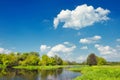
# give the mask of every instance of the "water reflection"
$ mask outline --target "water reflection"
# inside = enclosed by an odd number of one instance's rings
[[[52,78],[57,78],[58,75],[60,75],[62,72],[64,70],[62,68],[61,69],[56,69],[56,70],[42,70],[39,72],[39,75],[40,75],[40,80],[51,80],[51,79],[53,80]],[[55,79],[54,80],[55,80]]]
[[[33,71],[27,70],[22,70],[24,69],[19,70],[17,69],[18,70],[14,69],[4,69],[0,70],[0,80],[71,80],[77,76],[80,75],[78,72],[73,72],[60,68],[62,69],[50,70],[31,70]]]

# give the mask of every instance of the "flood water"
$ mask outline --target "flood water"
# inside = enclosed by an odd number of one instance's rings
[[[60,68],[62,69],[50,70],[25,70],[21,69],[23,70],[8,69],[4,70],[0,70],[0,80],[71,80],[76,77],[80,75],[80,73],[79,72],[75,72],[64,69]]]

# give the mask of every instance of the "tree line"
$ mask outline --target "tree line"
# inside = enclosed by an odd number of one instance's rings
[[[5,53],[1,54],[0,55],[0,65],[3,65],[7,67],[17,66],[21,65],[19,66],[23,65],[21,66],[30,66],[28,65],[32,66],[30,65],[35,66],[47,66],[52,65],[50,66],[59,65],[64,65],[79,64],[75,62],[66,61],[62,60],[63,59],[56,55],[54,57],[50,57],[45,54],[41,56],[40,56],[38,52],[29,52],[27,53],[17,53],[3,54]]]
[[[107,62],[106,59],[102,58],[104,57],[99,57],[97,56],[93,53],[89,54],[85,62],[81,63],[78,63],[74,61],[72,62],[63,60],[63,59],[56,55],[54,57],[50,57],[45,54],[41,56],[40,56],[38,52],[34,52],[20,53],[13,53],[15,52],[8,54],[0,54],[0,65],[6,66],[6,67],[21,66],[47,66],[52,65],[50,66],[59,65],[74,65],[78,64],[87,65],[93,66],[91,65],[105,65],[109,64],[107,65],[111,64],[109,65],[114,64],[120,64],[118,61],[118,63],[116,62]]]

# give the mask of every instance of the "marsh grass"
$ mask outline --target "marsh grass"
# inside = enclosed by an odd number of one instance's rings
[[[120,66],[91,66],[93,67],[86,66],[86,67],[72,68],[70,70],[80,71],[82,74],[83,75],[79,76],[73,80],[120,80]]]
[[[32,70],[49,70],[61,68],[68,67],[66,66],[14,66],[13,68],[17,69],[21,69]]]

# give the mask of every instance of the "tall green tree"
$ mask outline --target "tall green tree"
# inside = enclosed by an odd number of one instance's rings
[[[91,66],[93,65],[97,65],[97,57],[94,53],[90,53],[92,54],[88,55],[87,60],[87,64]]]
[[[49,65],[49,57],[48,56],[44,54],[43,56],[42,54],[42,62],[41,60],[42,65]]]
[[[54,57],[50,57],[49,60],[49,65],[56,65],[56,62]]]
[[[40,57],[38,55],[34,54],[29,54],[26,58],[25,60],[21,61],[20,62],[21,65],[38,65],[39,61],[40,61]]]
[[[97,57],[97,65],[105,65],[107,62],[103,57]]]

